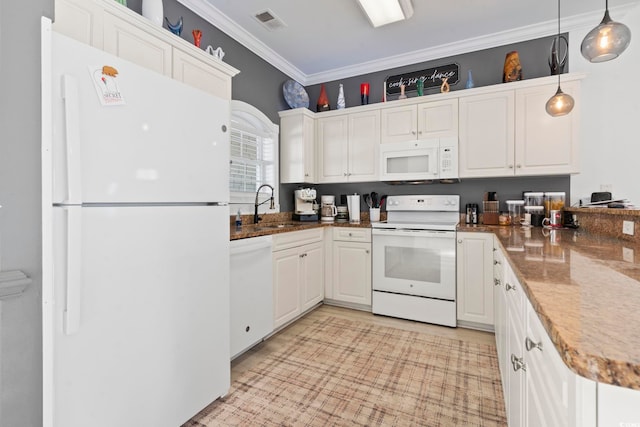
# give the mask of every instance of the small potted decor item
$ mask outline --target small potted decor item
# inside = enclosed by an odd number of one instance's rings
[[[369,103],[369,93],[370,87],[369,83],[363,83],[360,85],[361,99],[361,105],[365,105]]]
[[[344,94],[343,84],[340,84],[339,87],[339,93],[337,101],[337,109],[344,109],[346,106]]]
[[[181,18],[175,23],[177,24],[172,24],[165,16],[165,20],[167,24],[169,30],[173,33],[179,36],[180,36],[181,33],[183,28],[183,17],[179,17]]]
[[[200,47],[202,35],[202,31],[198,29],[195,29],[191,31],[194,39],[194,44],[196,47]]]
[[[503,73],[503,83],[517,81],[522,80],[523,76],[522,68],[520,63],[519,56],[517,51],[512,51],[506,54]]]
[[[326,91],[325,86],[324,84],[321,84],[321,88],[320,95],[317,102],[317,112],[325,111],[329,111],[330,107]]]

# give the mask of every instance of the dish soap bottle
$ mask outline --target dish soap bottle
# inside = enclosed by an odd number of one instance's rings
[[[235,220],[235,224],[237,230],[241,229],[242,225],[241,215],[240,208],[237,212],[237,213]]]

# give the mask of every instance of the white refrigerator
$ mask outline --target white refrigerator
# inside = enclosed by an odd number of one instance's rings
[[[211,402],[227,393],[230,383],[229,314],[229,215],[228,204],[230,103],[56,33],[43,31],[43,123],[50,122],[51,138],[43,131],[43,181],[43,193],[51,195],[51,204],[43,208],[44,261],[43,284],[43,317],[44,427],[179,426]]]

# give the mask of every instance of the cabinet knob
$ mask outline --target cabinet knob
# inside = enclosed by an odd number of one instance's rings
[[[248,332],[250,331],[250,326],[246,326],[245,331]]]
[[[494,265],[498,265],[502,263],[498,260],[494,260]]]
[[[522,165],[521,164],[517,164],[516,167],[518,168],[522,168]]]
[[[300,253],[299,257],[302,258],[306,257],[308,255],[305,253],[301,254]]]
[[[537,348],[538,350],[542,352],[543,350],[543,346],[541,341],[537,343],[532,340],[528,337],[526,337],[525,344],[527,351],[530,351]]]
[[[510,290],[514,290],[516,289],[515,285],[512,285],[507,282],[505,286],[505,288],[508,292]]]
[[[342,174],[346,177],[347,175],[346,171],[345,173]]]
[[[349,237],[352,237],[352,233],[350,231],[348,234]]]
[[[307,173],[305,173],[304,176],[307,177],[310,175]]]
[[[369,250],[365,250],[365,253],[368,254],[371,252]]]
[[[494,278],[494,286],[499,286],[501,283],[500,279],[496,278]]]
[[[461,244],[462,244],[462,239],[458,239],[458,243]]]
[[[519,358],[513,354],[511,354],[511,361],[513,370],[517,372],[519,370],[525,371],[526,373],[526,365],[523,360],[523,358]]]
[[[508,167],[509,169],[513,169],[513,165],[511,164],[509,164]]]
[[[411,131],[412,136],[413,135],[416,135],[416,131]]]

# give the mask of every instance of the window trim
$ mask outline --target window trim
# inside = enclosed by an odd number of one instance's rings
[[[274,161],[273,165],[274,169],[274,190],[275,210],[269,210],[269,203],[262,204],[259,208],[259,213],[276,213],[280,211],[279,194],[279,126],[272,122],[265,114],[255,107],[245,102],[237,100],[230,100],[230,132],[234,129],[247,129],[247,127],[241,126],[234,127],[234,123],[239,123],[244,122],[251,128],[258,130],[257,134],[264,135],[271,135],[273,139]],[[255,193],[251,194],[243,192],[234,192],[230,191],[230,214],[235,215],[239,210],[244,214],[254,213]],[[271,196],[270,192],[268,188],[263,188],[260,193],[259,203]]]

